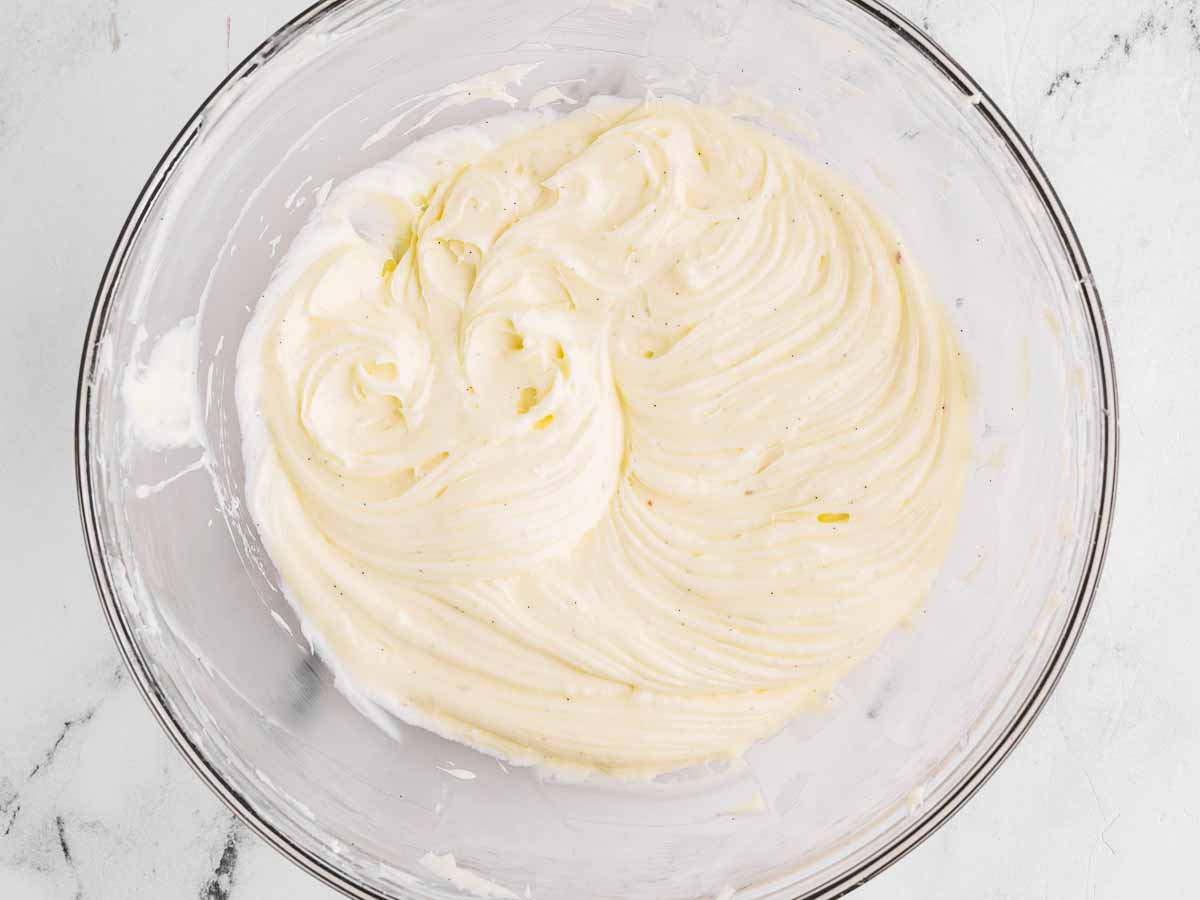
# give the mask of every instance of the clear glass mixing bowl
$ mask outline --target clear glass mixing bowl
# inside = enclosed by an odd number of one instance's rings
[[[1043,705],[1079,634],[1095,588],[1108,532],[1115,479],[1117,426],[1112,362],[1096,292],[1077,238],[1042,171],[1003,115],[953,60],[903,18],[872,0],[656,0],[651,4],[574,0],[335,0],[319,3],[278,32],[232,73],[189,122],[150,178],[114,248],[87,334],[78,397],[78,474],[82,516],[98,587],[120,649],[157,716],[196,770],[259,834],[319,878],[355,897],[511,896],[680,900],[738,891],[736,897],[834,898],[896,860],[950,816],[996,768]],[[411,727],[367,720],[333,687],[334,675],[304,640],[251,524],[244,516],[241,438],[233,400],[235,347],[273,268],[327,185],[388,157],[421,134],[510,109],[498,93],[449,100],[444,86],[518,64],[536,66],[506,90],[522,108],[551,85],[578,102],[596,93],[640,97],[648,90],[730,101],[859,185],[893,220],[940,293],[974,362],[979,398],[973,467],[957,540],[925,611],[840,684],[824,713],[804,715],[750,752],[745,769],[643,785],[552,783]],[[153,450],[135,438],[123,383],[150,361],[157,339],[193,316],[198,365],[183,387],[194,395],[203,445]],[[420,862],[429,853],[454,854],[457,866],[489,881],[448,880]]]

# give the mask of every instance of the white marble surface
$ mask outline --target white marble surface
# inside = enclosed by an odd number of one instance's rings
[[[1138,0],[903,0],[899,6],[953,52],[996,98],[1032,144],[1070,210],[1092,260],[1112,330],[1122,391],[1122,478],[1112,552],[1095,611],[1061,687],[1027,739],[966,810],[917,851],[856,895],[863,900],[1049,898],[1068,900],[1195,897],[1192,853],[1200,841],[1200,571],[1198,480],[1200,465],[1200,2]],[[0,898],[202,898],[206,900],[314,900],[335,896],[247,833],[194,776],[161,733],[122,669],[96,602],[79,535],[72,468],[72,410],[78,352],[93,294],[114,236],[147,173],[185,118],[229,67],[300,5],[296,0],[4,0],[0,7],[0,263],[5,309],[0,338],[0,544],[6,577],[0,614]]]

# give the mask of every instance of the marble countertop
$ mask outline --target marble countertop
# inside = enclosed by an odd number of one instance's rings
[[[1050,898],[1061,900],[1195,897],[1186,870],[1200,837],[1200,553],[1199,457],[1200,427],[1200,2],[1183,0],[901,0],[897,5],[951,51],[979,79],[1028,139],[1069,209],[1091,259],[1112,330],[1122,398],[1122,479],[1111,552],[1097,604],[1077,653],[1051,703],[1013,756],[962,813],[918,850],[855,895],[857,900]],[[232,65],[301,5],[290,0],[6,0],[0,34],[0,258],[6,312],[0,341],[0,530],[7,580],[0,612],[0,899],[199,897],[203,900],[316,900],[335,896],[248,833],[194,776],[158,727],[124,671],[96,600],[78,531],[71,438],[77,354],[94,292],[115,234],[147,173],[190,112]]]

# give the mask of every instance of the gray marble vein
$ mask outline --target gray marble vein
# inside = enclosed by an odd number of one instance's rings
[[[1143,13],[1128,31],[1112,33],[1111,38],[1094,60],[1056,73],[1046,90],[1045,96],[1051,97],[1065,86],[1080,86],[1084,79],[1094,74],[1103,67],[1111,63],[1116,64],[1122,56],[1129,59],[1142,43],[1167,34],[1173,21],[1178,21],[1180,17],[1191,28],[1195,28],[1195,6],[1183,8],[1169,3],[1166,8]]]
[[[242,830],[237,821],[231,821],[218,862],[210,877],[206,880],[199,894],[201,900],[230,900],[235,883],[235,878],[242,838]]]
[[[72,734],[90,723],[101,705],[113,689],[125,679],[125,669],[119,665],[112,669],[108,683],[103,686],[100,698],[77,715],[65,721],[51,743],[18,785],[6,775],[3,780],[4,792],[0,797],[0,821],[4,826],[0,837],[7,837],[12,833],[21,809],[21,792],[30,786],[39,776],[53,765],[62,746]],[[61,843],[61,817],[58,818]],[[69,857],[64,844],[64,856]]]

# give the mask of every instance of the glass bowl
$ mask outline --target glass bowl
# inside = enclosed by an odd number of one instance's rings
[[[113,249],[86,336],[78,393],[77,462],[81,513],[98,589],[119,647],[155,714],[197,772],[257,833],[313,874],[353,897],[657,898],[839,896],[898,859],[949,818],[1001,763],[1044,704],[1078,637],[1094,593],[1108,535],[1116,473],[1117,421],[1111,354],[1095,287],[1078,240],[1046,177],[1004,116],[963,70],[910,22],[871,0],[612,0],[326,0],[282,28],[235,70],[193,116],[148,180]],[[750,751],[744,767],[646,783],[558,783],[377,715],[372,722],[334,687],[336,675],[306,643],[245,510],[241,438],[233,397],[237,342],[278,260],[329,185],[390,156],[424,133],[534,104],[570,105],[596,94],[642,97],[648,90],[728,103],[856,183],[892,219],[941,297],[972,360],[978,393],[974,459],[956,542],[924,610],[836,687],[824,712],[806,714]],[[145,415],[186,411],[157,436],[144,434]],[[490,87],[472,96],[446,89],[484,74]]]

